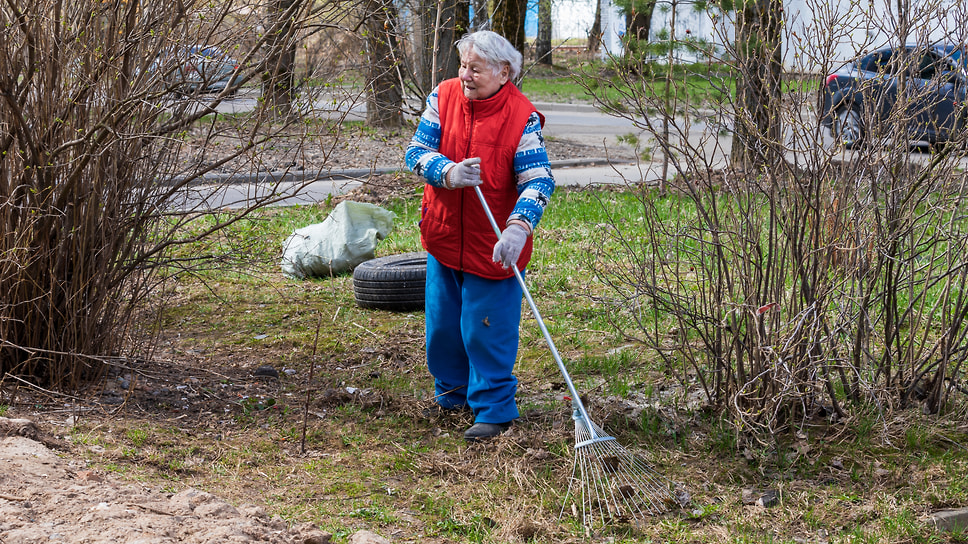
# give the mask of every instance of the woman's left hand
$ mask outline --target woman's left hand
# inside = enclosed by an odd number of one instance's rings
[[[529,235],[527,229],[516,223],[512,223],[503,232],[499,240],[495,245],[493,250],[492,259],[495,263],[500,263],[505,269],[517,263]]]

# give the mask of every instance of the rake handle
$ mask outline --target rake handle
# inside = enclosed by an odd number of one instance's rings
[[[584,405],[567,370],[550,334],[533,299],[521,273],[516,263],[512,263],[511,267],[543,335],[571,395],[574,408],[578,410],[586,422],[591,421]],[[497,237],[500,241],[502,233],[491,211],[479,186],[474,186],[474,190]],[[592,425],[588,425],[592,441],[598,440],[599,436]]]

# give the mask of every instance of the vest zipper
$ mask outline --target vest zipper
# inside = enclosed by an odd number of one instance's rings
[[[462,189],[460,195],[460,267],[463,272],[464,269],[465,230],[464,219],[466,190]],[[475,110],[473,101],[469,101],[469,105],[470,117],[467,142],[464,153],[464,159],[468,158],[474,131],[474,126]]]

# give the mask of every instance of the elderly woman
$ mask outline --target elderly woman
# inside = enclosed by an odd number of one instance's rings
[[[522,55],[504,38],[491,31],[480,31],[465,36],[456,43],[461,60],[458,78],[443,81],[428,97],[425,110],[406,153],[406,166],[426,180],[420,223],[422,246],[429,252],[426,279],[426,348],[428,369],[435,379],[436,401],[440,410],[472,409],[475,423],[463,434],[467,441],[485,440],[505,432],[519,416],[515,400],[517,381],[513,373],[518,348],[522,291],[510,267],[515,263],[523,272],[532,253],[532,235],[555,187],[541,131],[544,118],[512,82],[521,71]],[[505,227],[498,240],[473,187],[479,186],[498,224]]]

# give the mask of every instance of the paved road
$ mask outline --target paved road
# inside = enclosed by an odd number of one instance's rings
[[[332,172],[306,172],[281,175],[266,174],[248,179],[233,179],[229,185],[219,178],[213,178],[211,184],[202,184],[184,192],[182,201],[176,205],[180,208],[194,208],[199,206],[213,208],[236,208],[273,194],[284,196],[275,200],[275,205],[309,204],[323,200],[329,195],[348,191],[360,185],[370,174],[393,170],[389,167],[381,170],[342,170],[334,176]],[[601,147],[601,158],[606,159],[608,149],[621,145],[619,137],[640,132],[630,120],[604,115],[591,106],[581,105],[538,103],[538,108],[547,117],[543,133],[548,137],[555,137]],[[558,185],[584,185],[600,183],[626,183],[653,182],[661,178],[661,165],[657,163],[640,165],[623,162],[585,161],[565,160],[552,163]],[[218,109],[221,113],[237,113],[252,110],[257,104],[257,96],[241,95],[221,104]],[[345,110],[347,119],[360,120],[365,118],[365,106],[360,104],[334,105],[331,99],[319,109]]]
[[[557,137],[590,145],[601,146],[603,159],[607,156],[607,149],[620,145],[619,136],[632,135],[644,139],[642,132],[629,120],[606,115],[587,105],[537,103],[537,107],[546,115],[546,122],[543,132],[547,137]],[[661,157],[655,157],[650,161],[637,163],[614,162],[610,164],[567,161],[556,161],[552,164],[557,183],[561,186],[598,184],[657,183],[662,177]],[[359,186],[374,170],[352,170],[341,172],[334,177],[332,172],[313,172],[293,173],[275,180],[274,193],[286,196],[275,201],[277,205],[307,204],[324,200],[327,196],[347,191]],[[265,179],[255,180],[234,179],[231,185],[214,180],[211,186],[195,188],[186,194],[180,207],[194,207],[200,205],[212,207],[239,207],[258,198],[264,198],[269,192]],[[697,120],[688,129],[689,149],[703,149],[700,157],[691,157],[698,169],[723,167],[726,163],[731,138],[727,131],[710,131],[706,123]],[[350,102],[340,103],[330,98],[317,103],[321,114],[345,112],[346,118],[356,120],[365,119],[365,105]],[[242,95],[222,104],[218,110],[225,113],[248,111],[256,106],[257,98],[251,95]],[[968,167],[968,156],[959,159],[963,166]],[[833,146],[824,130],[825,146]],[[665,177],[676,173],[670,168]],[[390,171],[389,167],[374,172]]]

